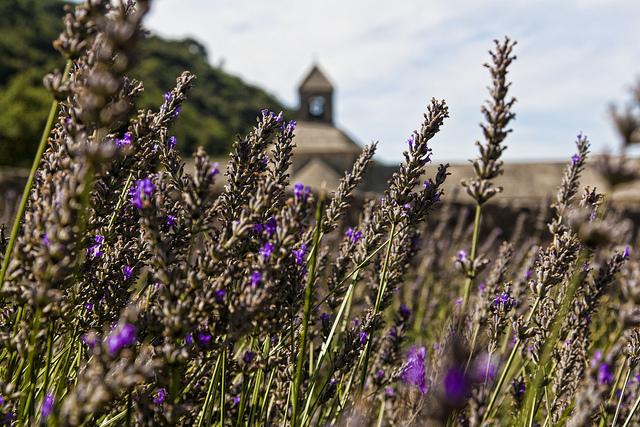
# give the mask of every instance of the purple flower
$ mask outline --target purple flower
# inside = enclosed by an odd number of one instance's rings
[[[263,227],[260,221],[258,219],[258,222],[253,226],[252,231],[255,231],[259,233],[262,232]]]
[[[458,252],[458,257],[460,261],[464,261],[464,259],[468,257],[468,252],[464,250],[462,250]]]
[[[253,272],[251,278],[251,284],[254,288],[260,282],[261,278],[261,277],[260,273],[256,271],[257,272]]]
[[[88,248],[87,247],[87,252],[90,256],[100,258],[102,257],[103,253],[100,249],[101,249],[101,245],[104,241],[104,237],[101,235],[97,235],[96,234],[95,239],[96,244]]]
[[[193,338],[192,334],[187,334],[185,337],[185,343],[189,345],[191,345],[193,342]]]
[[[148,196],[152,194],[155,187],[149,178],[144,178],[146,179],[136,181],[136,187],[131,189],[130,193],[132,197],[132,204],[140,209],[143,207],[141,195],[145,194]]]
[[[49,238],[47,234],[45,232],[43,235],[43,241],[46,245],[50,245],[50,243],[51,243]]]
[[[599,367],[598,374],[598,381],[603,384],[605,383],[610,384],[613,379],[614,376],[610,365],[606,363],[602,363]]]
[[[107,343],[111,354],[113,355],[118,352],[119,349],[125,346],[128,346],[136,342],[135,332],[135,328],[133,325],[125,324],[118,332],[117,334],[111,336],[107,339]]]
[[[602,358],[603,357],[603,353],[602,350],[598,349],[594,352],[593,358],[591,362],[591,365],[595,367]]]
[[[127,280],[132,277],[133,268],[128,266],[125,266],[123,269],[125,280]]]
[[[300,183],[296,183],[294,186],[293,192],[295,197],[297,198],[301,198],[303,193],[304,188],[304,184]]]
[[[295,121],[289,121],[287,128],[288,128],[288,131],[292,132],[295,128],[297,126],[297,122]]]
[[[265,224],[264,223],[264,227],[268,234],[268,236],[271,236],[276,230],[277,226],[277,222],[275,218],[269,218]]]
[[[423,394],[427,391],[425,365],[426,349],[423,347],[418,348],[414,346],[410,354],[409,354],[407,363],[403,369],[400,377],[402,381],[419,387],[419,388]]]
[[[349,227],[345,235],[351,238],[354,244],[359,240],[362,235],[362,232],[360,231],[356,232],[353,228]]]
[[[90,310],[93,308],[93,304],[91,302],[87,302],[85,305],[85,310],[89,311]]]
[[[81,341],[85,343],[91,348],[93,348],[98,342],[97,336],[94,334],[86,334],[81,337]]]
[[[324,321],[330,321],[331,319],[331,315],[327,313],[322,313],[320,317],[321,320]]]
[[[403,304],[400,308],[399,311],[399,312],[403,317],[408,318],[411,316],[412,312],[407,306]]]
[[[245,363],[249,363],[252,361],[255,354],[253,351],[250,351],[244,354],[243,360]]]
[[[175,216],[171,215],[168,215],[167,218],[167,225],[169,226],[173,226],[175,223]]]
[[[220,173],[219,168],[218,170],[219,164],[219,162],[215,162],[213,165],[211,173],[212,176],[214,176]]]
[[[211,345],[210,340],[211,342],[211,335],[205,332],[199,332],[196,338],[197,344],[201,347],[207,348]]]
[[[157,390],[158,396],[155,398],[154,398],[153,402],[158,405],[161,405],[165,399],[166,395],[166,390],[163,388],[161,388]]]
[[[299,265],[304,263],[304,257],[306,254],[306,244],[302,243],[301,248],[298,250],[294,250],[293,252],[295,256],[295,263]]]
[[[627,258],[629,255],[629,247],[626,247],[623,254],[623,257]]]
[[[572,164],[574,165],[579,162],[580,158],[578,154],[575,154],[572,158]]]
[[[47,394],[44,398],[42,404],[42,410],[41,408],[43,418],[47,419],[50,414],[53,407],[54,399],[53,395],[49,394]]]
[[[180,112],[182,107],[178,107],[175,112],[172,116],[174,118],[179,117],[179,112]]]
[[[413,149],[413,145],[415,141],[415,134],[412,134],[410,138],[407,141],[407,142],[411,151],[412,147]]]
[[[259,252],[265,259],[270,257],[274,249],[273,245],[267,242],[264,246]]]
[[[463,301],[463,297],[459,297],[456,301],[456,304],[461,304]]]
[[[276,118],[276,122],[279,122],[283,120],[282,115],[282,111],[281,111]]]
[[[171,91],[168,92],[163,95],[165,100],[165,101],[169,101],[171,95]]]
[[[222,301],[224,298],[226,294],[226,291],[224,290],[218,290],[216,293],[216,297],[217,301]]]
[[[127,132],[127,133],[124,134],[123,139],[116,139],[115,142],[116,146],[119,147],[126,145],[130,145],[131,143],[131,134]]]
[[[363,343],[367,341],[368,335],[368,334],[364,332],[360,332],[360,336],[359,339],[360,343]]]
[[[469,380],[465,374],[464,369],[458,366],[452,366],[445,374],[443,381],[443,387],[446,397],[451,401],[460,403],[462,401],[467,397],[470,391],[470,387]]]
[[[174,148],[177,143],[177,139],[173,136],[171,136],[170,139],[170,149],[174,149]]]

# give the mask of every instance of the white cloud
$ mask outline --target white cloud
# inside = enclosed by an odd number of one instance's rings
[[[285,0],[276,3],[257,0],[216,1],[196,0],[156,0],[147,23],[149,28],[167,37],[195,37],[206,45],[214,65],[223,59],[226,70],[264,88],[289,105],[297,105],[297,86],[313,61],[318,61],[336,87],[337,122],[361,143],[380,140],[379,159],[390,161],[400,161],[406,137],[421,124],[423,113],[431,97],[445,98],[451,109],[451,117],[433,143],[436,160],[462,160],[476,155],[475,141],[482,136],[478,124],[482,119],[480,107],[487,94],[485,87],[490,83],[489,74],[482,64],[490,60],[487,50],[493,48],[492,40],[507,35],[519,41],[515,49],[518,58],[511,67],[512,93],[518,100],[514,108],[517,115],[513,134],[508,138],[505,158],[532,159],[566,158],[572,154],[575,135],[582,130],[591,137],[594,151],[601,151],[605,144],[614,149],[618,142],[606,115],[607,103],[628,99],[625,87],[634,82],[640,71],[640,34],[637,30],[640,3],[632,0],[578,1],[529,0],[515,3],[506,0],[441,2],[420,0],[393,2],[378,0],[325,1]]]

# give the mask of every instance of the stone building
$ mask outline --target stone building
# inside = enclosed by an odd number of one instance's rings
[[[293,151],[293,161],[291,173],[291,183],[301,182],[315,189],[319,189],[323,182],[329,191],[336,189],[339,184],[339,180],[344,174],[346,170],[350,170],[362,149],[352,138],[334,125],[334,112],[333,97],[334,87],[318,66],[314,65],[299,86],[300,104],[298,111],[294,142],[297,146]]]
[[[317,192],[324,185],[329,193],[338,187],[340,179],[351,167],[363,149],[354,140],[334,125],[334,87],[318,65],[314,65],[299,85],[300,102],[298,112],[298,124],[296,128],[294,141],[297,146],[293,151],[293,162],[290,183],[304,183]],[[523,163],[509,162],[504,165],[504,174],[495,179],[495,185],[503,187],[504,191],[488,203],[516,208],[535,207],[551,203],[555,198],[567,165],[572,160],[568,158],[566,162]],[[385,165],[374,161],[369,167],[362,183],[354,192],[356,196],[363,198],[377,197],[388,188],[388,181],[397,169],[397,165]],[[447,198],[457,194],[456,201],[473,205],[473,200],[465,194],[460,185],[461,179],[469,179],[475,175],[470,162],[462,162],[450,166],[450,175],[443,187]],[[614,204],[637,210],[640,202],[640,181],[618,187],[613,197]],[[595,166],[591,156],[582,174],[581,185],[595,187],[602,191],[607,191],[605,183]],[[435,176],[439,162],[436,151],[433,156],[434,164],[427,165],[424,178]],[[478,156],[476,146],[469,142],[469,158]],[[630,164],[640,171],[640,159],[629,159]]]

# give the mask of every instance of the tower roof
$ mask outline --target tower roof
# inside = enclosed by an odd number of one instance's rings
[[[333,91],[333,86],[325,75],[316,64],[315,64],[299,86],[299,91]]]

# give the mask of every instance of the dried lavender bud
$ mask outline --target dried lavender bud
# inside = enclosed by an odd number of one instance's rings
[[[362,180],[369,164],[370,164],[377,147],[377,143],[373,143],[369,146],[366,146],[354,164],[351,172],[346,172],[344,177],[340,181],[339,187],[326,210],[326,215],[322,225],[324,233],[328,233],[337,227],[339,219],[348,207],[353,196],[352,192]]]
[[[449,117],[448,108],[444,101],[438,102],[433,98],[425,116],[425,120],[420,131],[415,131],[415,142],[409,152],[404,152],[406,164],[401,164],[398,170],[389,181],[390,190],[385,193],[384,211],[391,222],[399,223],[402,217],[402,211],[400,207],[412,202],[415,198],[413,190],[424,170],[424,166],[429,162],[432,150],[428,147],[427,143],[440,130],[445,118]],[[446,169],[442,176],[442,181],[446,175]]]
[[[579,133],[576,143],[579,152],[574,157],[570,165],[568,165],[563,177],[562,184],[557,195],[557,203],[551,206],[556,212],[556,217],[549,225],[549,229],[552,234],[556,235],[560,234],[566,230],[566,226],[562,223],[564,218],[567,214],[570,205],[578,191],[578,188],[580,175],[584,168],[590,145],[586,137]]]
[[[502,187],[494,187],[491,180],[503,173],[502,162],[498,160],[503,152],[507,147],[500,144],[513,129],[506,129],[515,116],[511,109],[516,100],[513,98],[507,102],[506,98],[511,83],[506,83],[507,69],[516,56],[511,53],[516,42],[511,42],[506,36],[502,45],[495,39],[496,52],[489,51],[493,61],[492,65],[484,64],[490,71],[492,78],[493,86],[489,88],[491,97],[481,109],[487,123],[481,125],[486,142],[485,146],[477,141],[480,152],[480,157],[471,161],[477,176],[468,181],[462,179],[460,183],[471,197],[475,199],[478,205],[482,205],[502,191]]]

